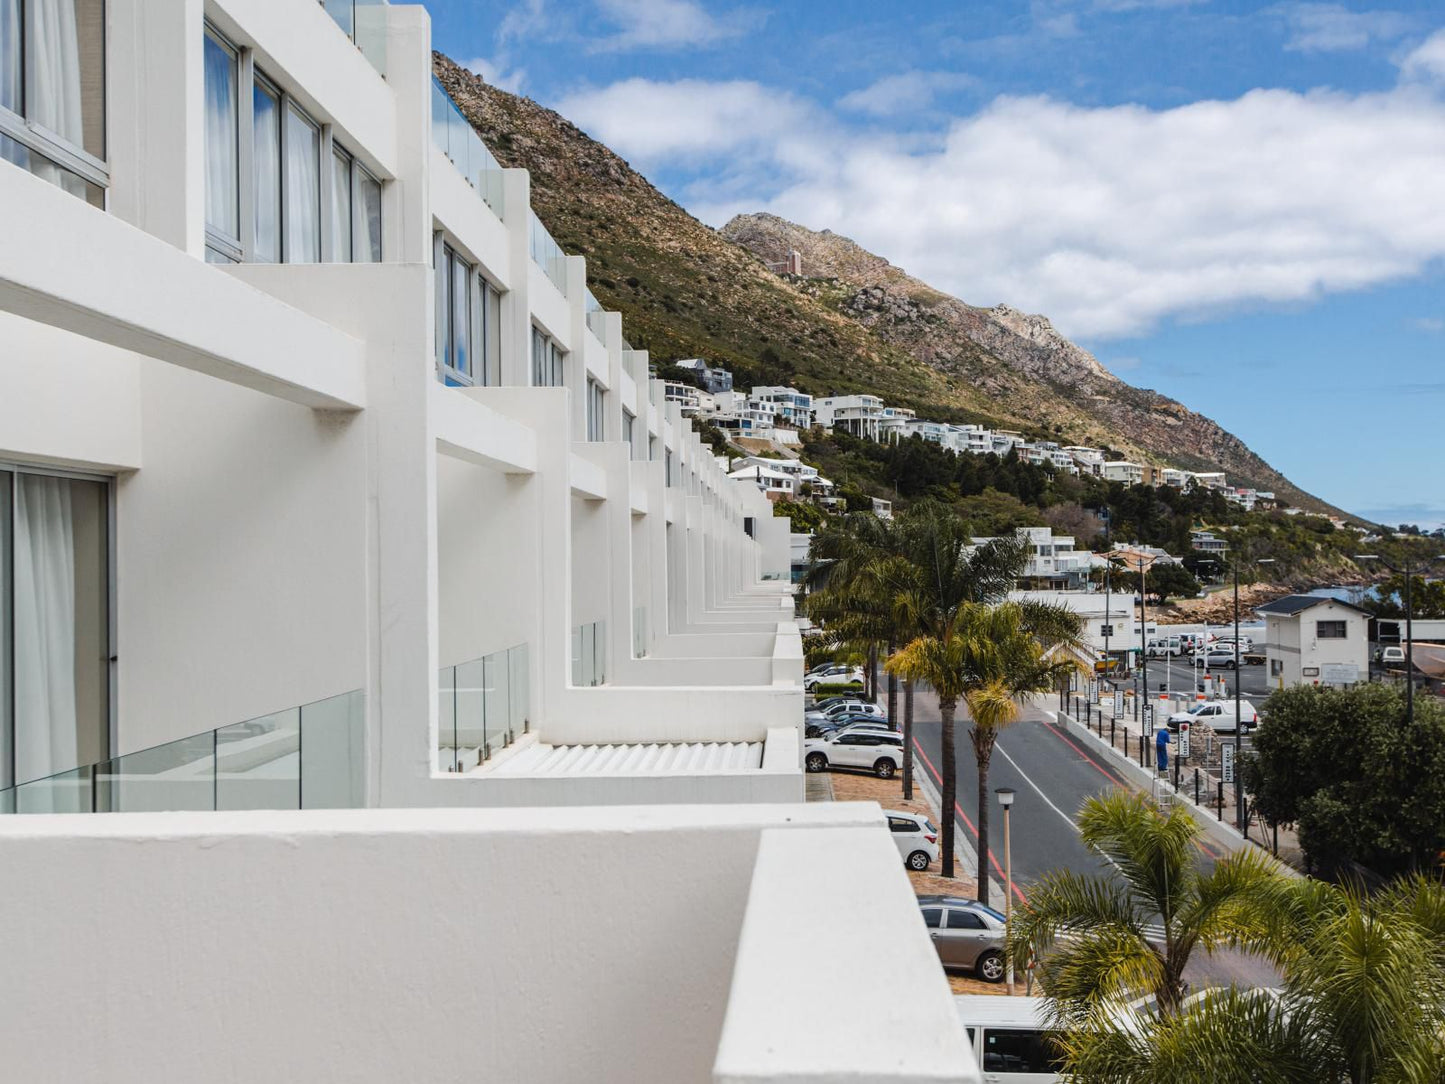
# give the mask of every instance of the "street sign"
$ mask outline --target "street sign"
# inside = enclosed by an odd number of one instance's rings
[[[1323,664],[1320,668],[1320,679],[1323,684],[1332,685],[1346,685],[1353,684],[1359,681],[1359,668],[1353,664],[1335,664]]]
[[[1222,762],[1222,778],[1225,783],[1234,783],[1235,768],[1234,755],[1234,747],[1230,744],[1225,744],[1221,746]]]
[[[1115,634],[1113,624],[1101,624],[1101,636],[1106,637],[1113,637]]]
[[[1190,723],[1182,721],[1179,725],[1179,748],[1177,754],[1179,758],[1187,758],[1190,754]]]

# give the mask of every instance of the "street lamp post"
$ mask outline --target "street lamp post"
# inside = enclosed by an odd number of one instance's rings
[[[1015,789],[1006,787],[996,788],[997,799],[1003,810],[1004,831],[1005,869],[1006,882],[1005,891],[1005,910],[1006,944],[1011,933],[1012,898],[1011,853],[1011,836],[1010,813],[1015,795]],[[1011,997],[1014,993],[1014,966],[1011,952],[1006,945],[1006,969],[1008,992]]]
[[[1239,561],[1235,560],[1234,565],[1234,697],[1235,704],[1234,731],[1234,757],[1236,777],[1235,786],[1236,810],[1236,825],[1242,833],[1246,833],[1244,791],[1240,774],[1242,769],[1241,748],[1242,726],[1240,665],[1241,661],[1240,640]],[[1273,563],[1273,558],[1260,558],[1255,561],[1255,565]]]
[[[1148,680],[1148,668],[1145,565],[1145,555],[1141,552],[1138,557],[1139,577],[1139,609],[1141,646],[1141,686],[1139,702],[1142,719],[1141,731],[1152,732]]]
[[[1404,576],[1405,630],[1406,723],[1412,726],[1414,719],[1413,705],[1414,699],[1412,609],[1412,579],[1414,573],[1423,571],[1437,561],[1445,560],[1445,553],[1428,558],[1418,565],[1412,565],[1407,559],[1403,569],[1395,566],[1377,554],[1357,554],[1354,559],[1376,561],[1391,571]]]

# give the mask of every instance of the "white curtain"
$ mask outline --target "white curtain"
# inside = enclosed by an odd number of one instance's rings
[[[16,782],[25,782],[68,770],[77,766],[76,639],[76,559],[71,483],[65,479],[20,474],[16,476],[13,530],[14,570],[15,742]]]
[[[27,118],[79,147],[84,145],[80,54],[74,0],[33,0],[31,21],[26,29],[30,69],[30,93],[27,99]],[[38,155],[32,154],[30,164],[32,172],[83,198],[87,192],[85,182]]]
[[[239,240],[239,204],[237,82],[235,58],[222,46],[207,35],[204,48],[206,186],[206,225],[234,240]]]
[[[278,263],[281,259],[281,108],[279,99],[259,85],[254,88],[254,150],[253,155],[255,182],[255,245],[253,260]]]
[[[286,176],[287,246],[286,261],[290,263],[318,262],[319,256],[320,132],[292,108],[286,119],[286,141],[285,172]]]

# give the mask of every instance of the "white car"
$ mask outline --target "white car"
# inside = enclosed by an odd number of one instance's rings
[[[890,779],[902,768],[902,736],[896,733],[859,731],[854,733],[832,735],[826,738],[804,739],[804,761],[807,772],[821,772],[834,767],[869,769],[879,778]]]
[[[857,699],[848,699],[833,702],[823,709],[816,709],[805,713],[805,721],[810,722],[822,722],[848,715],[867,716],[881,719],[886,718],[886,711],[881,707],[868,701]]]
[[[1241,655],[1252,653],[1254,649],[1253,641],[1250,637],[1241,635],[1239,639],[1239,651]],[[1218,640],[1213,646],[1218,649],[1233,653],[1235,642],[1232,637]]]
[[[865,677],[862,668],[858,667],[829,668],[825,672],[806,675],[803,682],[805,690],[810,691],[820,685],[855,685],[862,687],[865,683]]]
[[[909,869],[922,872],[939,859],[938,830],[926,816],[906,812],[885,810],[891,835]]]
[[[1244,735],[1250,733],[1258,723],[1258,713],[1249,700],[1240,700],[1240,714],[1243,724],[1241,728],[1236,725],[1235,705],[1232,699],[1200,701],[1185,711],[1172,714],[1168,719],[1168,729],[1177,731],[1181,722],[1189,722],[1192,727],[1200,724],[1207,725],[1216,732],[1233,733],[1239,728]]]

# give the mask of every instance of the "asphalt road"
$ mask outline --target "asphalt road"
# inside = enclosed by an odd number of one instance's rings
[[[1127,784],[1107,757],[1083,746],[1076,735],[1068,734],[1042,710],[1031,708],[997,740],[991,762],[988,782],[990,802],[990,869],[997,884],[1004,884],[1003,822],[993,790],[1006,786],[1017,791],[1012,813],[1012,863],[1016,902],[1025,901],[1030,887],[1050,870],[1067,869],[1086,874],[1116,875],[1108,862],[1087,852],[1079,838],[1075,818],[1087,798]],[[1200,954],[1191,964],[1186,976],[1195,987],[1233,982],[1255,986],[1277,984],[1278,976],[1266,963],[1241,953],[1227,953],[1211,959]],[[940,786],[941,724],[935,695],[921,690],[915,696],[915,760],[919,773],[927,773],[935,786]],[[977,770],[965,718],[957,723],[958,806],[954,813],[961,837],[976,846]],[[1206,871],[1224,854],[1217,844],[1202,840],[1198,859]],[[991,897],[990,903],[1001,909],[1003,900]]]

